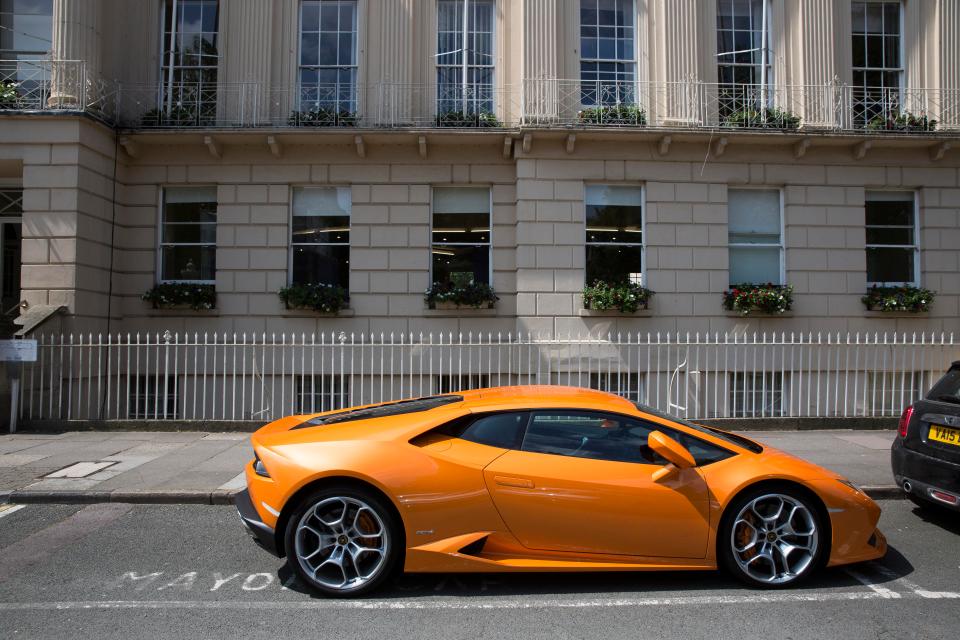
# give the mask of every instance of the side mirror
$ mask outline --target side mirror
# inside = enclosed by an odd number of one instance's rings
[[[684,447],[676,441],[659,431],[654,431],[648,437],[648,445],[652,451],[668,461],[668,464],[654,473],[653,480],[658,481],[673,474],[675,470],[694,467],[696,462],[691,453]]]

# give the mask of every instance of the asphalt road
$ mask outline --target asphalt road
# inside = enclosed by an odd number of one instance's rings
[[[551,638],[773,638],[778,640],[804,638],[956,638],[960,629],[960,516],[936,517],[918,511],[907,501],[887,501],[881,524],[892,546],[884,561],[828,571],[803,587],[787,591],[751,591],[716,572],[466,576],[406,576],[372,598],[348,601],[315,599],[293,579],[281,562],[258,549],[243,532],[232,507],[195,506],[57,505],[0,506],[0,635],[4,638],[300,638]]]

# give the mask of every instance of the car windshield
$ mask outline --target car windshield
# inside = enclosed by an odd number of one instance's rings
[[[960,365],[954,365],[932,388],[927,395],[927,399],[932,400],[946,402],[960,403]]]
[[[681,424],[694,430],[711,435],[727,442],[731,443],[755,453],[762,453],[763,447],[751,440],[742,436],[710,427],[689,422],[674,415],[669,414],[640,403],[635,403],[635,407],[642,412]]]

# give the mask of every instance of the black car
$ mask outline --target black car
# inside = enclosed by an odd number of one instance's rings
[[[896,483],[920,506],[939,506],[960,511],[960,360],[953,363],[945,375],[934,385],[925,398],[906,408],[900,419],[898,436],[893,443],[891,451],[892,468]]]

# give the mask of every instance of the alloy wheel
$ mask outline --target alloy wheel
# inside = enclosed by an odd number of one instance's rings
[[[807,506],[795,497],[784,494],[772,493],[759,496],[749,501],[738,513],[731,529],[731,546],[734,560],[746,575],[759,582],[774,585],[780,585],[792,582],[808,570],[816,557],[819,541],[819,532],[816,519]]]

